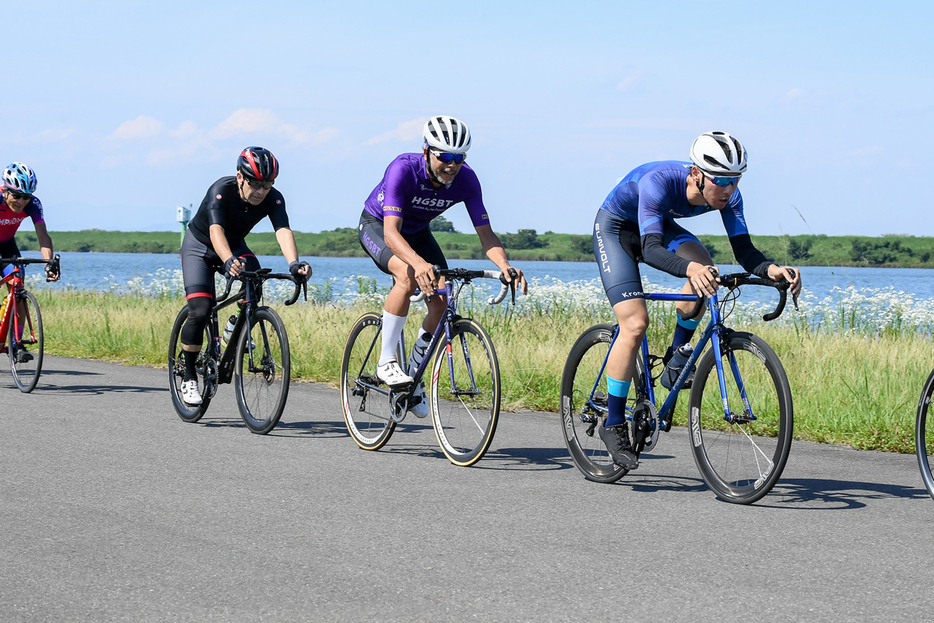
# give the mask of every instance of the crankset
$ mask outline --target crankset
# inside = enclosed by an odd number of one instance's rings
[[[396,423],[402,422],[410,406],[412,399],[411,391],[408,390],[398,391],[391,389],[389,398],[391,409],[390,418]]]
[[[657,409],[654,404],[644,398],[638,400],[635,406],[633,416],[633,435],[634,441],[633,445],[637,452],[650,451],[654,448],[658,440],[660,429]]]
[[[206,357],[203,366],[203,384],[205,387],[205,397],[209,399],[213,398],[216,393],[218,385],[218,370],[216,361],[210,357]]]

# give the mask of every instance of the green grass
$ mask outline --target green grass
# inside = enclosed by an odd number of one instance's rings
[[[790,379],[795,408],[795,437],[800,439],[894,452],[913,452],[913,423],[918,397],[932,365],[930,340],[911,332],[876,335],[845,334],[759,323],[738,329],[751,330],[765,339],[780,356]],[[52,292],[38,292],[46,330],[46,350],[49,354],[115,361],[135,365],[165,367],[168,336],[177,311],[185,303],[181,297],[147,297],[83,291]],[[604,313],[573,312],[557,306],[519,314],[492,308],[473,314],[490,332],[498,354],[503,381],[503,406],[504,410],[531,409],[553,411],[557,410],[560,378],[568,352],[579,333],[596,322],[610,321],[608,308]],[[366,309],[306,303],[290,307],[272,303],[285,322],[289,335],[294,379],[336,385],[346,336],[353,322]],[[650,341],[656,353],[666,347],[673,324],[672,308],[659,305],[651,316]],[[407,324],[409,344],[422,318],[414,310]],[[680,400],[676,422],[684,422],[687,400]]]

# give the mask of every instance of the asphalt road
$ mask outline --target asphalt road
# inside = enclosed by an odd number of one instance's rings
[[[920,620],[934,617],[927,591],[932,582],[934,504],[922,487],[914,456],[848,450],[796,441],[782,479],[770,495],[751,507],[718,502],[698,477],[683,429],[664,436],[639,469],[612,486],[586,482],[566,456],[556,413],[504,413],[490,453],[473,468],[455,468],[438,449],[429,422],[408,417],[382,451],[360,451],[345,432],[336,390],[313,384],[293,384],[283,421],[269,436],[253,436],[240,422],[231,385],[222,387],[201,424],[185,424],[173,414],[164,371],[73,359],[48,358],[38,388],[28,396],[15,390],[8,376],[0,377],[0,397],[5,401],[0,452],[0,621],[374,621],[785,620]]]

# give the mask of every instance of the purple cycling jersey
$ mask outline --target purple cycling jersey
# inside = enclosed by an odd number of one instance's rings
[[[0,244],[12,240],[14,236],[21,224],[27,217],[31,218],[34,224],[44,222],[41,202],[34,195],[21,213],[13,212],[0,198]]]
[[[641,236],[654,233],[661,234],[663,230],[663,221],[696,216],[714,210],[709,205],[695,206],[689,203],[687,197],[687,178],[693,165],[689,162],[675,161],[650,162],[638,167],[625,176],[609,194],[600,208],[625,220],[638,223]],[[740,192],[737,188],[727,205],[719,212],[726,232],[730,238],[748,233],[743,212],[743,200]]]
[[[465,162],[451,184],[436,189],[429,179],[423,153],[406,153],[395,158],[387,168],[383,178],[370,194],[365,203],[365,211],[381,221],[388,215],[402,218],[401,233],[410,234],[426,229],[431,221],[457,203],[463,202],[474,226],[479,227],[490,223],[483,203],[481,188],[476,174]]]

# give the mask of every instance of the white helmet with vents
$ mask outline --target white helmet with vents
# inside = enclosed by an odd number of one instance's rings
[[[454,154],[464,154],[469,150],[471,143],[471,138],[469,130],[465,124],[454,117],[446,116],[433,116],[426,123],[423,130],[423,136],[426,146]]]
[[[739,140],[724,132],[712,131],[700,135],[692,144],[690,152],[691,159],[696,166],[704,172],[712,176],[741,176],[747,169],[747,152]]]

